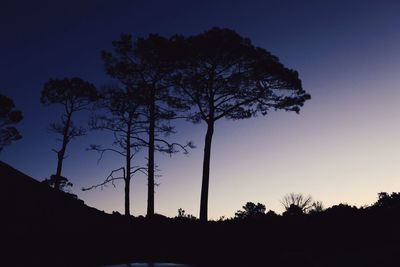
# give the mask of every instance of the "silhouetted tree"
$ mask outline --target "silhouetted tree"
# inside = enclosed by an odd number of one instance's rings
[[[235,218],[242,219],[253,218],[258,217],[265,214],[266,206],[260,203],[258,203],[256,204],[252,202],[247,202],[245,206],[242,207],[243,209],[244,210],[240,210],[235,213]]]
[[[58,189],[65,192],[69,192],[69,190],[73,185],[66,177],[60,176],[52,175],[51,174],[50,179],[46,179],[41,182],[48,185],[51,187],[55,187],[55,183],[57,180],[58,184]]]
[[[92,144],[89,149],[100,153],[99,162],[105,152],[113,152],[123,157],[125,161],[124,167],[113,170],[107,178],[102,183],[86,188],[82,188],[83,191],[105,186],[111,182],[114,186],[114,181],[122,179],[125,183],[124,197],[125,203],[125,215],[130,216],[130,184],[132,176],[137,172],[143,172],[145,168],[132,165],[132,160],[135,154],[143,144],[137,142],[135,138],[143,131],[143,127],[140,121],[140,115],[139,110],[142,100],[137,88],[128,85],[125,89],[114,87],[108,87],[101,92],[98,103],[98,108],[105,110],[105,114],[94,116],[90,124],[92,129],[97,130],[106,130],[112,132],[114,136],[114,140],[111,147],[104,148],[100,145]],[[115,176],[118,172],[120,175]]]
[[[0,95],[0,153],[5,146],[10,144],[11,142],[16,141],[22,138],[19,132],[15,127],[10,125],[15,124],[19,122],[23,119],[22,112],[18,110],[15,110],[15,105],[12,99],[4,95]]]
[[[142,114],[147,119],[147,138],[140,139],[148,148],[148,190],[147,213],[149,217],[154,215],[155,158],[155,151],[165,152],[171,154],[183,150],[186,154],[188,147],[194,147],[191,141],[184,145],[169,142],[161,137],[174,133],[174,128],[170,123],[171,120],[177,117],[175,110],[183,110],[187,107],[182,104],[179,98],[174,97],[170,89],[173,84],[173,78],[172,74],[175,69],[173,55],[171,52],[171,44],[169,40],[157,35],[150,35],[146,38],[139,38],[133,42],[131,35],[123,34],[120,39],[113,42],[114,53],[103,51],[102,56],[108,74],[123,84],[133,84],[142,90],[143,99],[141,108]]]
[[[272,55],[263,48],[255,47],[249,39],[242,37],[233,30],[214,28],[204,33],[188,38],[176,37],[176,43],[181,45],[181,55],[180,59],[181,67],[179,89],[185,99],[195,108],[190,119],[195,123],[203,121],[207,124],[207,132],[205,138],[201,196],[200,215],[200,220],[207,221],[211,145],[216,121],[224,118],[234,120],[250,118],[259,114],[266,115],[271,110],[282,110],[299,112],[301,106],[311,97],[302,88],[301,82],[296,71],[287,68],[279,62],[278,58]]]
[[[54,105],[52,104],[62,105],[64,110],[60,122],[50,124],[50,130],[56,134],[61,135],[61,139],[57,139],[62,142],[60,150],[52,150],[57,153],[57,165],[56,174],[51,176],[49,183],[53,185],[57,189],[61,189],[60,185],[62,181],[67,181],[67,178],[61,176],[62,168],[67,146],[72,139],[86,134],[86,130],[82,127],[75,126],[73,123],[73,115],[77,112],[88,109],[91,104],[97,99],[97,91],[94,85],[79,78],[75,77],[73,78],[69,78],[50,80],[44,84],[41,94],[41,102],[45,105]]]
[[[281,202],[285,209],[285,210],[291,214],[297,214],[299,210],[300,212],[301,213],[305,213],[310,210],[313,206],[314,203],[311,196],[305,196],[302,194],[300,194],[291,193],[285,196],[284,196]]]

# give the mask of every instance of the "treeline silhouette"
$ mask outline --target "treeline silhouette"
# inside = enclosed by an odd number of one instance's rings
[[[379,193],[377,201],[370,206],[358,207],[342,204],[319,210],[315,208],[302,212],[300,206],[297,212],[286,212],[296,205],[292,203],[282,216],[267,210],[264,204],[248,202],[231,218],[204,223],[180,208],[176,217],[170,218],[156,214],[151,217],[142,217],[125,216],[118,213],[108,214],[87,206],[73,195],[52,188],[27,176],[0,161],[0,177],[4,190],[2,194],[4,206],[2,210],[4,253],[1,263],[10,266],[22,266],[27,263],[31,266],[99,266],[99,265],[135,262],[174,262],[187,263],[196,266],[334,266],[397,266],[400,262],[397,257],[400,234],[398,227],[400,220],[400,193]]]

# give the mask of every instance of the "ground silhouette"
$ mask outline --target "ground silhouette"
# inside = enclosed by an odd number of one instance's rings
[[[6,244],[2,261],[3,266],[90,266],[134,262],[169,262],[188,263],[197,266],[368,266],[398,266],[398,262],[400,212],[399,205],[395,204],[399,194],[382,194],[375,204],[367,208],[358,208],[343,204],[331,207],[321,212],[283,216],[270,212],[264,213],[264,209],[255,216],[244,216],[221,221],[201,222],[189,216],[179,216],[171,219],[158,214],[151,219],[116,214],[108,214],[88,206],[74,195],[59,191],[24,174],[3,162],[0,162],[0,177],[3,190],[2,195],[2,241]]]

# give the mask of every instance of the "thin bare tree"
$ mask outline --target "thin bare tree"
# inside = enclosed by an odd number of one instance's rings
[[[140,38],[133,40],[131,35],[127,34],[122,34],[120,38],[112,43],[114,50],[113,52],[102,51],[102,57],[108,75],[114,78],[123,85],[132,84],[141,89],[142,96],[141,114],[146,122],[146,134],[141,137],[140,141],[147,146],[148,152],[147,159],[148,187],[147,216],[152,217],[155,212],[154,204],[155,178],[155,168],[156,164],[155,155],[156,151],[172,154],[181,151],[188,154],[188,148],[194,148],[193,142],[187,142],[184,144],[168,141],[165,136],[175,133],[174,127],[172,126],[171,121],[178,118],[177,111],[182,111],[188,108],[179,98],[173,95],[172,86],[174,85],[173,74],[176,68],[171,49],[171,41],[158,35],[151,34],[146,38]]]
[[[103,182],[81,189],[85,191],[97,188],[102,188],[110,183],[115,186],[114,182],[118,180],[123,180],[125,184],[124,193],[124,207],[126,216],[130,216],[130,185],[133,175],[138,172],[145,172],[146,168],[139,166],[134,166],[132,163],[134,156],[144,144],[137,141],[137,137],[144,131],[140,116],[139,109],[141,105],[140,94],[138,89],[134,87],[127,87],[123,89],[112,86],[106,88],[100,93],[100,97],[97,106],[98,109],[104,111],[104,113],[94,115],[90,124],[92,130],[104,130],[112,133],[114,137],[113,143],[108,148],[97,144],[92,144],[88,150],[97,151],[100,156],[98,162],[103,158],[104,153],[109,152],[115,153],[123,157],[124,161],[124,165],[116,169],[112,170]]]
[[[57,163],[56,174],[51,176],[50,180],[47,180],[49,184],[54,186],[54,188],[59,190],[67,185],[71,185],[66,177],[62,177],[62,169],[67,147],[71,140],[86,134],[86,129],[80,126],[74,125],[73,120],[75,113],[88,109],[97,98],[97,92],[96,87],[92,84],[79,78],[75,77],[73,78],[69,78],[50,80],[44,84],[40,100],[45,105],[52,105],[56,104],[62,106],[64,110],[60,122],[52,123],[50,125],[50,131],[51,131],[62,137],[56,140],[61,141],[61,148],[52,150],[57,154]]]

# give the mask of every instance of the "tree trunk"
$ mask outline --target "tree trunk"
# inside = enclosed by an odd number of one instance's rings
[[[71,112],[67,114],[67,118],[66,122],[64,126],[63,137],[63,141],[61,149],[57,152],[57,157],[58,161],[57,162],[57,166],[54,184],[54,188],[58,190],[60,190],[61,182],[61,175],[63,162],[65,155],[67,145],[69,141],[68,135],[71,122],[72,112]]]
[[[125,216],[130,216],[130,190],[131,170],[131,144],[130,140],[131,136],[131,124],[128,124],[127,130],[126,145],[126,162],[125,191]]]
[[[128,176],[125,179],[125,216],[130,216],[130,177],[129,179]],[[128,171],[127,175],[129,173]]]
[[[200,221],[205,222],[207,221],[208,217],[208,196],[209,186],[210,164],[210,160],[211,148],[212,138],[214,130],[214,122],[209,122],[205,139],[203,166],[202,187],[201,192],[200,215]]]
[[[154,157],[155,153],[155,119],[156,121],[155,114],[155,99],[154,90],[153,90],[150,101],[149,114],[149,135],[148,158],[148,190],[147,213],[147,217],[152,217],[154,214],[154,169],[155,161]]]

